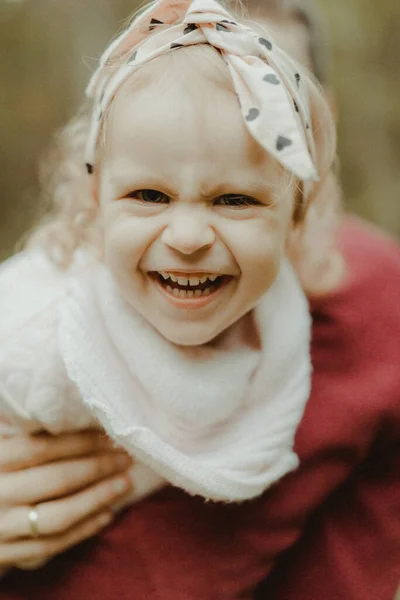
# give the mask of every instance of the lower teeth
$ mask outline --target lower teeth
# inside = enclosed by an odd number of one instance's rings
[[[171,293],[176,297],[184,298],[188,298],[206,296],[211,294],[211,288],[207,288],[203,290],[195,289],[197,290],[185,290],[174,288],[168,285],[166,287],[167,291]]]

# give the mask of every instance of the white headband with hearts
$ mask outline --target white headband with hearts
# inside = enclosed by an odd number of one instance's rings
[[[270,40],[238,22],[215,0],[158,0],[147,7],[115,41],[109,46],[100,59],[100,64],[90,81],[86,93],[94,102],[91,124],[87,146],[86,163],[89,174],[93,172],[96,148],[104,116],[122,83],[138,68],[156,57],[183,47],[198,44],[208,44],[217,49],[228,66],[244,120],[249,132],[261,146],[291,172],[302,180],[314,181],[319,179],[315,164],[315,146],[310,124],[310,109],[306,90],[294,62]]]

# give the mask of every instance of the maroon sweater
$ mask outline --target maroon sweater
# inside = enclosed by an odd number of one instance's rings
[[[300,467],[257,500],[238,506],[207,504],[176,489],[167,489],[131,508],[96,539],[87,542],[57,558],[41,570],[34,572],[13,571],[0,584],[0,600],[215,600],[252,599],[258,584],[267,577],[257,598],[274,600],[393,600],[400,576],[400,250],[395,244],[356,222],[347,222],[342,231],[341,245],[349,267],[349,276],[337,294],[312,302],[313,330],[312,354],[314,369],[312,394],[296,437],[296,449],[301,461]]]

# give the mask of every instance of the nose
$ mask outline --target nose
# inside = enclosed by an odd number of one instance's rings
[[[176,208],[170,214],[170,218],[167,226],[164,230],[162,236],[162,241],[169,247],[183,254],[190,255],[210,247],[215,243],[215,233],[205,213],[193,207]]]

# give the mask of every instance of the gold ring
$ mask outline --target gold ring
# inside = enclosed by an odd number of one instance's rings
[[[35,538],[39,537],[38,522],[38,515],[36,507],[31,507],[28,514],[28,518],[31,534],[32,537]]]

